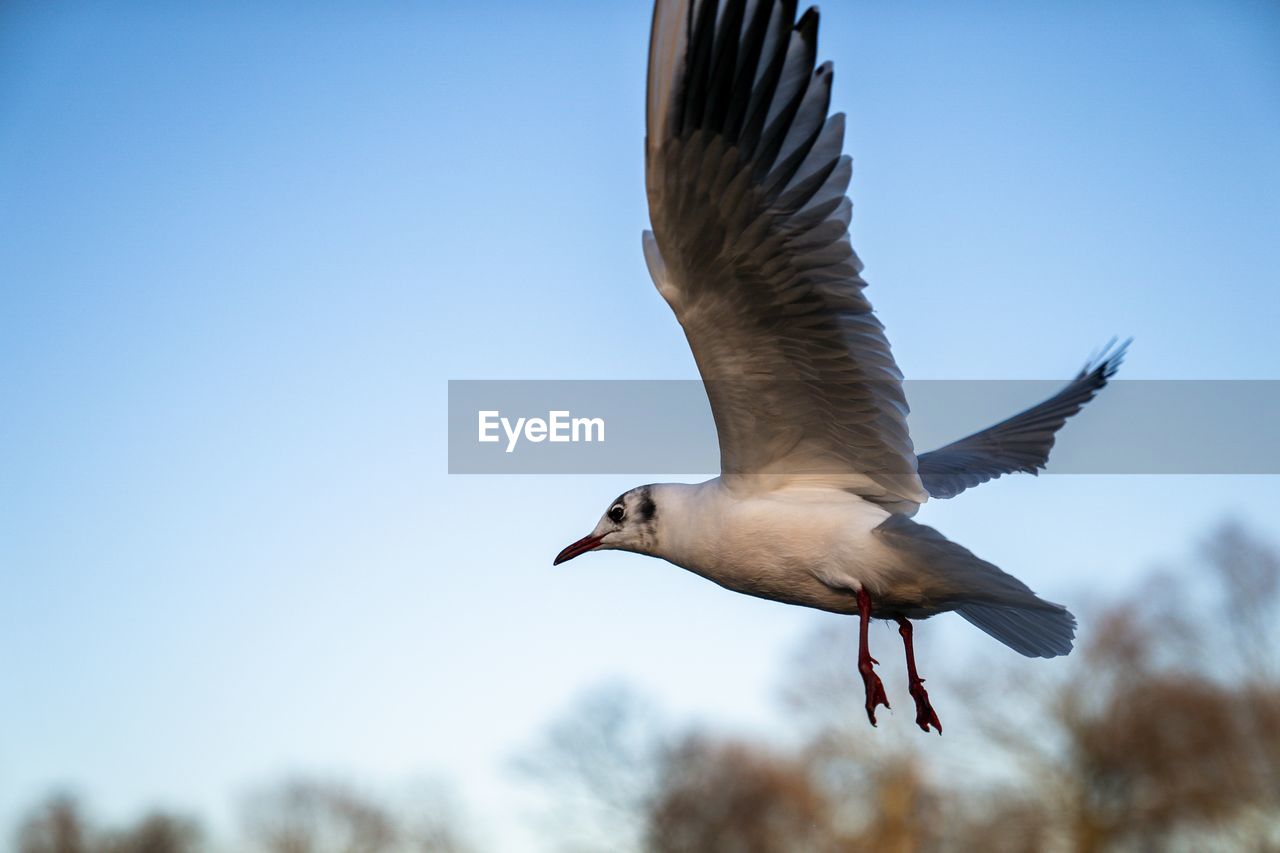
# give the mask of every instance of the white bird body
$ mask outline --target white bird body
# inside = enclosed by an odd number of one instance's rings
[[[981,607],[1031,608],[1074,624],[1064,609],[1039,599],[1025,585],[931,529],[844,490],[802,480],[792,485],[760,491],[731,486],[721,476],[698,484],[663,483],[638,487],[619,497],[610,509],[622,508],[621,522],[605,514],[590,535],[580,542],[596,542],[589,550],[623,550],[663,559],[730,590],[762,598],[843,614],[859,613],[857,593],[865,589],[874,602],[872,614],[878,618],[909,617],[919,619],[958,608],[964,616]],[[1069,632],[1063,649],[1061,629],[1055,635],[1057,654],[1069,649]]]
[[[649,487],[660,510],[660,534],[647,554],[667,560],[731,590],[762,598],[839,613],[857,613],[855,591],[865,585],[873,594],[885,588],[892,571],[894,554],[870,534],[891,515],[881,507],[842,490],[803,485],[760,493],[734,493],[719,477],[697,485],[665,484]]]
[[[562,550],[556,564],[596,549],[619,549],[659,557],[739,593],[860,617],[859,669],[867,689],[867,712],[888,704],[867,647],[867,622],[871,617],[896,619],[906,645],[910,686],[921,728],[940,727],[914,665],[910,620],[952,610],[1023,655],[1050,657],[1070,652],[1076,621],[1064,607],[1040,599],[1025,584],[911,518],[930,497],[947,498],[1002,474],[1042,469],[1058,429],[1102,388],[1119,364],[1124,348],[1093,360],[1058,395],[1014,417],[930,453],[917,456],[907,428],[907,398],[885,332],[865,296],[862,265],[848,241],[850,159],[843,153],[844,115],[828,113],[833,67],[816,64],[818,13],[812,8],[796,21],[796,0],[656,0],[650,49],[647,97],[646,179],[652,229],[643,236],[644,255],[655,284],[684,329],[708,394],[720,444],[722,476],[697,485],[661,484],[633,488],[612,503],[591,534]]]

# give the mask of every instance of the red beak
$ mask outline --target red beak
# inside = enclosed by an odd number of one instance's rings
[[[591,536],[589,535],[575,542],[563,549],[553,561],[553,565],[557,565],[597,548],[603,540],[603,536]]]

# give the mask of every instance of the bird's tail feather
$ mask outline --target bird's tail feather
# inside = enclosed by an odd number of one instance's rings
[[[937,531],[905,516],[892,516],[875,529],[882,541],[896,553],[903,572],[904,585],[912,586],[941,609],[954,609],[969,622],[1021,654],[1031,657],[1053,657],[1067,654],[1072,648],[1076,623],[1074,616],[1062,606],[1041,599],[1026,584],[945,537]],[[911,602],[901,602],[909,612]]]
[[[986,604],[965,604],[955,611],[969,622],[1024,656],[1051,658],[1069,653],[1072,648],[1076,624],[1074,616],[1065,608],[1058,605],[1032,609]]]

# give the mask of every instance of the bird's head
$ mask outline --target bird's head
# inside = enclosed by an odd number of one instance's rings
[[[589,551],[607,549],[617,549],[642,553],[652,553],[656,543],[656,520],[658,512],[654,486],[641,486],[627,492],[612,501],[591,533],[563,549],[553,562],[557,565]]]

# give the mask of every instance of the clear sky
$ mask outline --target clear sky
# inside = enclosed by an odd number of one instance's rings
[[[678,713],[747,726],[771,719],[770,685],[792,644],[820,615],[729,594],[663,563],[623,554],[596,555],[552,570],[550,559],[636,477],[451,477],[446,474],[445,401],[448,378],[689,378],[697,375],[679,329],[648,280],[640,252],[644,70],[649,2],[473,2],[461,3],[3,3],[0,26],[0,833],[22,808],[57,784],[82,790],[101,814],[126,817],[154,803],[228,820],[242,791],[292,771],[336,773],[381,783],[429,775],[457,784],[473,814],[516,839],[506,760],[580,689],[609,676],[633,681]],[[1064,378],[1113,333],[1137,338],[1123,373],[1128,378],[1279,378],[1280,8],[1269,2],[875,2],[826,3],[819,53],[836,64],[834,108],[848,112],[855,244],[904,373],[924,378]],[[1058,601],[1124,581],[1153,563],[1179,555],[1210,523],[1231,512],[1274,534],[1280,498],[1278,477],[1046,477],[1003,480],[919,516]],[[952,632],[941,619],[920,629],[918,647]]]

